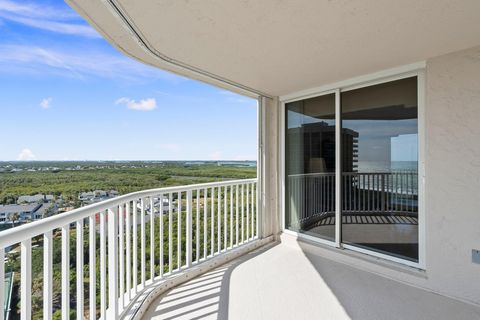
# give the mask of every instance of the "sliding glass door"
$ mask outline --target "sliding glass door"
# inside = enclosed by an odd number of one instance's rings
[[[291,230],[334,241],[335,237],[335,168],[336,163],[335,154],[336,143],[335,138],[335,94],[333,93],[309,99],[293,102],[286,105],[286,160],[285,164],[286,172],[286,228]]]
[[[418,134],[417,111],[417,77],[409,78],[348,91],[341,93],[341,116],[343,129],[352,132],[352,140],[349,135],[344,137],[342,143],[343,158],[348,160],[342,168],[342,242],[378,252],[409,260],[418,261]]]
[[[338,243],[352,249],[366,250],[418,263],[418,120],[417,76],[353,89],[340,88],[337,92],[285,104],[285,228]],[[336,183],[340,191],[339,208],[335,204]],[[338,162],[335,157],[337,147],[341,154]],[[341,127],[335,127],[335,119],[340,120]],[[339,225],[340,234],[335,233],[335,224]],[[342,166],[336,175],[336,164]],[[341,218],[336,222],[335,214]],[[336,136],[340,137],[340,141],[335,140]]]

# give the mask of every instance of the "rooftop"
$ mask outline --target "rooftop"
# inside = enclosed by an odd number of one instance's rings
[[[0,214],[10,213],[14,213],[29,212],[37,210],[42,205],[40,204],[35,203],[33,204],[11,205],[0,205]]]

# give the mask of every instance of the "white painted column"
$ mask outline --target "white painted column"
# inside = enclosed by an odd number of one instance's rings
[[[259,101],[259,131],[260,135],[259,152],[259,180],[258,187],[259,213],[258,217],[260,225],[259,228],[259,238],[263,238],[272,235],[278,235],[283,228],[280,224],[281,218],[281,199],[279,191],[281,190],[280,169],[281,157],[280,148],[280,131],[281,127],[279,122],[280,116],[280,106],[277,98],[273,99],[262,97]]]

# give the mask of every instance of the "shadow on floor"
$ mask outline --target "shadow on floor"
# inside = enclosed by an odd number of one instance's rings
[[[278,244],[279,243],[273,243],[242,256],[175,288],[169,291],[156,299],[151,305],[143,319],[160,319],[164,320],[183,319],[197,320],[198,319],[229,319],[229,301],[230,283],[232,272],[241,264],[260,255]]]
[[[226,319],[231,320],[260,319],[265,320],[340,319],[380,320],[453,319],[480,319],[480,308],[475,306],[432,293],[333,261],[318,255],[315,246],[300,241],[294,245],[273,243],[254,251],[171,290],[154,301],[145,315],[143,319]]]

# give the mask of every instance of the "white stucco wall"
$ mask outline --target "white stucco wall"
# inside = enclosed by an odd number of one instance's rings
[[[428,284],[433,289],[480,304],[480,264],[471,263],[471,249],[480,249],[480,47],[471,49],[434,58],[427,61],[426,74],[426,203],[426,256]]]
[[[427,60],[425,74],[425,198],[426,231],[425,238],[426,266],[425,272],[347,250],[339,250],[295,240],[294,236],[283,234],[281,239],[285,244],[297,246],[305,252],[313,253],[399,281],[460,300],[480,305],[480,264],[472,264],[471,249],[480,249],[480,46],[475,48],[433,58]]]

